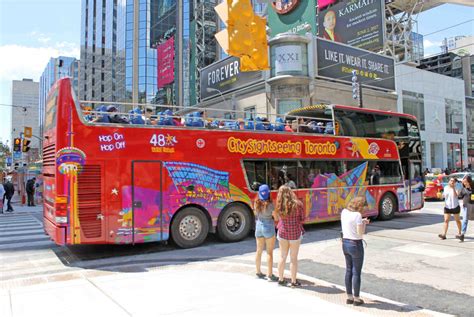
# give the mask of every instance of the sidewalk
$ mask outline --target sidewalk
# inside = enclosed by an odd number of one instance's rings
[[[395,302],[364,293],[360,294],[367,304],[357,307],[345,304],[345,295],[342,287],[299,274],[302,287],[294,289],[256,278],[253,274],[253,267],[231,262],[213,261],[207,261],[196,263],[150,268],[130,267],[130,272],[85,270],[70,274],[49,275],[44,282],[28,286],[10,285],[6,287],[0,283],[0,316],[54,316],[58,315],[85,316],[111,315],[116,316],[257,316],[396,316],[448,316],[442,314]]]
[[[97,259],[97,263],[109,263],[98,269],[85,269],[76,263],[75,270],[20,279],[4,280],[0,277],[0,317],[19,316],[54,316],[58,315],[77,316],[202,316],[304,316],[448,316],[443,314],[396,302],[365,293],[360,294],[367,304],[360,306],[347,305],[344,287],[300,274],[298,278],[303,285],[299,288],[291,288],[255,278],[254,266],[237,261],[237,256],[223,257],[216,260],[193,262],[183,262],[178,258],[186,252],[176,252],[175,256],[168,259],[168,263],[145,262],[141,264],[133,264],[133,259],[154,259],[157,255],[147,254],[116,258],[111,264],[109,259]],[[41,213],[41,206],[31,207],[14,205],[15,212],[0,216],[15,218],[15,214]],[[285,272],[285,276],[289,276],[289,272]]]

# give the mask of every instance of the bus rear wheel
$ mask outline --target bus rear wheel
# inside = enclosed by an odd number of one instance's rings
[[[221,213],[218,220],[217,227],[217,232],[219,237],[222,241],[229,242],[234,242],[239,241],[247,237],[251,229],[252,223],[252,218],[250,214],[250,210],[246,207],[240,204],[231,204],[224,209]]]
[[[198,246],[203,243],[207,236],[209,229],[209,223],[205,215],[200,209],[193,207],[187,207],[179,212],[176,216],[171,225],[171,233],[172,239],[176,245],[182,248],[192,248]]]
[[[382,197],[382,198],[379,203],[379,212],[378,219],[383,220],[389,220],[393,218],[395,214],[397,208],[397,204],[395,198],[392,194],[388,193]]]

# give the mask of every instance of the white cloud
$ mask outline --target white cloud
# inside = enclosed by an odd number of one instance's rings
[[[434,47],[440,47],[442,44],[442,42],[433,41],[435,42],[426,39],[425,38],[423,42],[424,48],[424,49],[428,49]]]
[[[41,75],[48,62],[51,57],[66,56],[70,56],[78,58],[80,54],[79,47],[73,43],[61,42],[53,46],[45,47],[33,47],[17,45],[6,45],[0,46],[0,80],[3,81],[20,80],[23,78],[31,78],[37,81]]]

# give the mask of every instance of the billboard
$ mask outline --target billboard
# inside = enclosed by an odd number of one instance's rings
[[[157,82],[158,88],[162,88],[168,84],[173,83],[174,79],[174,58],[175,54],[174,41],[174,37],[171,38],[162,43],[157,46]]]
[[[287,0],[285,1],[270,1],[272,5],[268,9],[268,25],[271,30],[271,36],[273,37],[280,33],[290,32],[303,35],[308,31],[304,28],[308,23],[311,27],[311,32],[316,35],[316,29],[315,0],[291,1]]]
[[[352,74],[352,70],[356,70],[359,82],[365,85],[390,90],[395,90],[394,66],[394,62],[393,58],[367,51],[355,48],[349,46],[317,38],[317,76],[344,81],[351,82]]]
[[[224,93],[248,86],[252,84],[263,80],[263,74],[261,71],[245,72],[240,72],[240,59],[236,57],[229,57],[214,63],[204,68],[200,72],[200,95],[202,100],[212,97],[220,93]]]
[[[346,0],[320,10],[318,14],[318,36],[325,39],[350,45],[356,47],[373,51],[379,50],[383,47],[384,33],[383,29],[384,17],[384,7],[381,0]]]

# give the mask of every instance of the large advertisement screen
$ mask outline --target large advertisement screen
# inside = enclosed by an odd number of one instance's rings
[[[363,50],[355,48],[349,46],[317,38],[317,68],[318,76],[338,80],[351,82],[352,78],[352,70],[356,70],[359,82],[366,86],[371,86],[391,90],[395,90],[394,68],[394,62],[393,58]]]
[[[175,54],[174,41],[174,37],[172,37],[160,45],[157,46],[157,75],[158,73],[157,80],[158,88],[162,88],[166,85],[172,83],[174,80],[174,58]]]
[[[373,51],[379,51],[383,46],[383,41],[384,37],[383,33],[384,7],[381,0],[346,0],[320,10],[318,14],[318,36],[325,39],[350,45],[356,47]]]
[[[248,86],[257,82],[263,81],[263,72],[259,71],[247,72],[240,72],[240,59],[236,57],[229,57],[214,63],[202,69],[200,73],[200,92],[201,100],[231,91]]]

